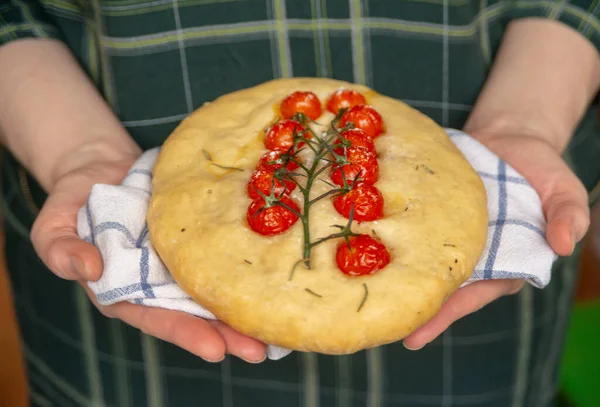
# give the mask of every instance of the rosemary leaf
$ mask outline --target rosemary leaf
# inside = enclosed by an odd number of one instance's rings
[[[244,171],[242,168],[227,166],[222,165],[214,163],[211,164],[219,168],[226,170],[231,170],[243,172]]]
[[[308,288],[305,288],[305,291],[310,294],[319,298],[323,298],[321,297],[323,296],[313,291]]]
[[[336,188],[328,191],[313,199],[314,200],[309,201],[309,205],[311,205],[319,201],[328,196],[334,195],[337,194],[343,194],[346,192],[345,190],[340,188]]]
[[[211,164],[219,168],[227,170],[233,170],[243,172],[244,170],[240,168],[227,166],[222,165],[214,163],[212,157],[208,151],[203,149],[202,151],[204,156],[207,160],[211,162]]]
[[[435,174],[433,170],[432,170],[427,166],[423,164],[415,166],[417,171],[420,168],[424,168],[422,169],[430,174]]]
[[[278,205],[286,209],[290,212],[294,214],[299,218],[302,219],[303,217],[303,215],[299,212],[292,208],[286,204],[279,200],[278,200],[274,202],[274,205]]]
[[[301,265],[301,263],[309,260],[310,259],[303,258],[294,263],[294,264],[291,271],[289,276],[288,281],[292,281],[295,271],[295,270],[300,263]]]
[[[338,186],[322,178],[318,178],[319,181],[321,181],[334,188],[338,188]]]
[[[357,312],[361,312],[360,311],[363,307],[368,297],[368,289],[366,283],[363,283],[364,293],[364,295],[361,301],[357,310]]]

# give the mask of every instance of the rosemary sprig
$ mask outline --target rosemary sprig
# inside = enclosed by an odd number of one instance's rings
[[[330,124],[329,128],[320,136],[310,127],[310,123],[317,123],[302,114],[297,114],[292,118],[301,123],[306,130],[293,133],[293,147],[279,157],[284,165],[274,172],[273,178],[285,186],[285,181],[291,181],[296,185],[302,197],[301,213],[291,208],[276,197],[272,191],[269,196],[259,194],[264,198],[268,205],[279,205],[297,215],[301,221],[303,229],[303,238],[302,260],[294,264],[288,280],[292,281],[296,267],[303,262],[306,268],[310,270],[310,262],[311,250],[316,246],[326,241],[337,238],[344,238],[349,245],[349,236],[356,236],[351,229],[353,217],[352,209],[348,224],[344,226],[335,225],[340,231],[312,241],[310,230],[310,209],[316,203],[326,198],[347,192],[354,186],[358,178],[352,182],[347,181],[342,170],[342,175],[344,186],[339,187],[319,177],[334,165],[341,167],[349,163],[345,156],[336,154],[333,150],[336,141],[341,140],[342,146],[347,146],[348,142],[341,136],[341,132],[354,126],[350,124],[340,129],[336,126],[344,111],[340,111]],[[311,199],[311,191],[316,180],[320,180],[330,186],[329,190]],[[312,155],[312,162],[308,165],[299,158],[301,151]],[[299,168],[292,172],[287,167],[288,162],[295,162]],[[273,191],[275,186],[273,182],[271,187]],[[302,143],[305,147],[299,148]]]
[[[349,216],[349,221],[345,226],[337,225],[331,225],[331,227],[335,227],[340,229],[340,232],[328,235],[322,238],[317,239],[316,241],[311,243],[311,248],[320,244],[326,241],[337,238],[344,238],[349,248],[350,246],[349,237],[353,236],[357,236],[359,235],[351,231],[351,226],[353,221],[354,213],[354,206],[352,205]]]
[[[327,197],[343,193],[353,186],[346,183],[346,187],[341,188],[328,183],[333,188],[311,200],[310,195],[314,183],[317,179],[322,180],[319,176],[335,164],[340,165],[346,164],[345,158],[334,153],[332,147],[333,143],[339,136],[339,132],[332,123],[331,130],[327,131],[323,137],[319,137],[309,128],[313,136],[310,140],[306,139],[303,134],[295,134],[294,139],[295,146],[301,142],[305,143],[313,154],[313,160],[309,167],[303,164],[299,168],[305,174],[293,173],[284,167],[276,171],[275,177],[281,181],[288,179],[296,184],[303,197],[302,213],[299,217],[303,226],[304,241],[303,248],[303,259],[306,268],[310,268],[310,257],[312,248],[325,241],[336,238],[347,238],[354,235],[351,231],[352,216],[346,227],[340,227],[341,231],[319,239],[313,242],[310,233],[310,209],[314,204]],[[302,185],[295,179],[299,175],[307,181]],[[306,126],[308,121],[300,116],[298,120]],[[334,161],[327,158],[330,154],[334,156]],[[289,209],[285,204],[279,202],[279,204]]]

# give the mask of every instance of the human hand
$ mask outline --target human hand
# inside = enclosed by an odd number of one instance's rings
[[[557,254],[565,256],[571,254],[576,243],[582,239],[589,225],[589,209],[587,203],[587,193],[583,185],[562,159],[556,149],[543,138],[518,134],[504,134],[500,136],[492,136],[472,134],[503,159],[529,181],[541,198],[543,211],[547,221],[546,238],[549,244]],[[488,280],[474,283],[458,290],[446,301],[437,315],[423,326],[404,339],[405,346],[410,349],[419,349],[436,338],[457,320],[482,308],[500,297],[517,293],[524,285],[524,280]]]
[[[589,214],[587,194],[585,188],[560,157],[560,152],[564,149],[600,86],[600,54],[588,39],[560,22],[541,19],[518,19],[508,25],[490,72],[465,125],[465,131],[487,146],[527,179],[540,196],[547,223],[546,238],[552,249],[559,255],[569,255],[574,249],[575,243],[582,239],[589,226]],[[516,280],[491,280],[472,284],[459,290],[449,298],[435,317],[404,340],[405,345],[412,349],[420,348],[434,339],[455,321],[479,309],[500,297],[518,292],[525,282]]]
[[[265,359],[265,345],[254,339],[245,336],[219,321],[208,321],[182,312],[150,307],[123,302],[108,306],[99,305],[86,283],[98,280],[102,274],[103,264],[99,251],[92,245],[81,240],[77,233],[77,212],[85,202],[93,185],[98,183],[111,184],[120,184],[139,153],[126,155],[119,152],[111,151],[110,147],[101,145],[93,148],[88,148],[86,153],[78,154],[69,162],[62,163],[61,172],[56,178],[47,200],[33,226],[31,237],[37,253],[47,266],[59,277],[79,281],[96,307],[107,317],[119,319],[145,333],[174,344],[206,360],[214,362],[222,360],[227,352],[250,362],[259,362]],[[88,154],[91,149],[94,153]]]

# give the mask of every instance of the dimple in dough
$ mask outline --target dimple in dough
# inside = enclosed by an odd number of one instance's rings
[[[403,103],[358,85],[328,79],[296,78],[275,80],[223,96],[195,111],[180,124],[163,145],[153,172],[153,192],[147,217],[151,242],[175,280],[193,299],[236,330],[266,343],[294,350],[334,354],[345,354],[400,340],[433,317],[447,297],[469,278],[484,248],[487,230],[486,192],[480,178],[443,130],[429,118]],[[311,268],[297,267],[293,279],[289,281],[290,270],[302,257],[303,234],[301,221],[281,235],[266,238],[254,232],[247,226],[246,213],[250,200],[246,194],[246,185],[262,154],[266,152],[263,144],[264,130],[276,118],[275,108],[287,94],[298,90],[314,92],[324,104],[332,93],[341,87],[354,89],[362,93],[383,118],[386,132],[375,140],[380,171],[376,185],[384,196],[384,218],[374,222],[354,223],[352,231],[378,235],[391,253],[391,263],[376,274],[360,277],[347,277],[336,267],[335,254],[339,239],[328,241],[312,249]],[[312,239],[334,233],[331,224],[345,225],[347,220],[337,213],[328,198],[311,207],[310,218]],[[208,152],[214,163],[244,169],[240,171],[221,169],[206,159],[203,151]],[[331,187],[316,181],[312,194],[316,196]],[[317,122],[329,123],[333,115],[325,113]],[[365,295],[364,283],[368,289],[368,296],[362,308],[357,311]],[[296,190],[291,196],[301,205],[300,196]]]

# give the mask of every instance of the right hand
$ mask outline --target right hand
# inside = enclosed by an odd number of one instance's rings
[[[586,189],[578,178],[569,168],[559,153],[544,137],[545,133],[537,134],[515,131],[504,131],[497,134],[490,132],[480,132],[471,127],[468,132],[494,152],[523,176],[537,192],[541,200],[542,207],[547,224],[546,231],[546,239],[549,245],[558,255],[567,256],[572,253],[577,243],[584,237],[589,225],[589,213]],[[410,349],[419,349],[432,341],[456,321],[480,309],[503,296],[515,294],[524,286],[524,280],[490,280],[476,282],[455,292],[443,305],[438,314],[423,326],[404,339],[404,345]]]
[[[69,168],[63,174],[58,176],[41,211],[34,224],[31,236],[34,247],[41,259],[51,271],[61,278],[79,281],[86,291],[90,299],[104,316],[119,319],[145,333],[174,344],[208,361],[215,362],[222,360],[227,352],[254,364],[265,360],[265,345],[254,339],[244,336],[223,323],[218,321],[209,321],[181,312],[132,304],[125,302],[104,306],[98,304],[93,293],[88,288],[86,282],[98,280],[102,274],[103,264],[99,251],[92,245],[81,240],[77,233],[77,215],[79,208],[83,206],[94,184],[120,184],[137,157],[113,152],[83,160],[79,157],[73,157],[74,165],[64,164],[62,168]]]

